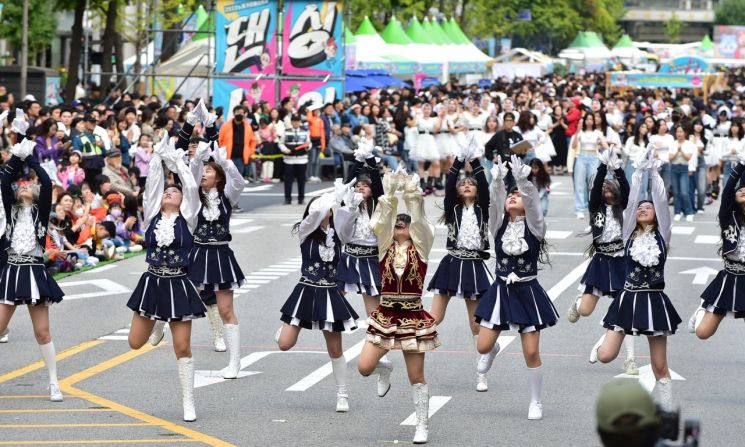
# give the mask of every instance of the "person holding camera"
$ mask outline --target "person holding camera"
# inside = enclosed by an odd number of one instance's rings
[[[638,161],[633,175],[628,204],[623,214],[623,239],[625,243],[625,256],[626,276],[623,290],[616,295],[603,320],[607,333],[594,346],[590,355],[590,362],[609,363],[617,357],[626,335],[644,335],[648,337],[652,370],[656,378],[662,407],[668,411],[672,408],[672,386],[667,360],[667,336],[674,334],[682,321],[669,298],[664,292],[665,283],[664,272],[672,229],[668,200],[663,180],[658,170],[662,162],[654,159],[654,150],[649,148],[643,158]],[[645,171],[650,171],[651,196],[653,201],[638,201]]]
[[[652,398],[649,394],[637,381],[623,380],[614,380],[603,386],[596,402],[596,428],[604,447],[656,447],[661,430],[661,421]]]

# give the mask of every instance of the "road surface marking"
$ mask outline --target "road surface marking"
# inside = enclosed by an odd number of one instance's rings
[[[430,418],[448,402],[451,400],[451,396],[431,396],[429,400],[429,406],[428,419]],[[400,425],[413,426],[417,425],[416,413],[414,412],[405,419]]]
[[[645,365],[639,368],[639,375],[633,375],[621,374],[614,376],[617,378],[637,379],[641,385],[650,393],[653,391],[657,381],[650,365]],[[686,379],[671,369],[668,368],[668,370],[672,381],[685,381]]]
[[[145,423],[54,423],[50,424],[0,424],[0,429],[40,428],[76,428],[99,427],[137,427],[152,426],[151,424]]]
[[[572,233],[572,231],[563,231],[551,230],[547,230],[546,233],[545,238],[548,239],[555,239],[562,240],[568,238]]]
[[[202,442],[197,440],[186,438],[175,438],[165,439],[162,438],[158,439],[103,439],[99,440],[95,439],[91,440],[46,440],[38,441],[34,440],[9,441],[0,441],[0,445],[70,445],[93,444],[150,444],[173,443]]]
[[[52,409],[46,408],[44,409],[0,409],[0,413],[64,413],[68,412],[72,413],[87,412],[110,412],[115,410],[108,408],[70,408],[66,409],[62,408],[58,409]]]
[[[0,384],[8,381],[25,375],[45,367],[43,362],[41,360],[17,369],[4,374],[0,375]],[[96,340],[90,340],[62,351],[57,354],[56,357],[57,362],[73,356],[98,345],[103,342]]]
[[[695,227],[685,226],[673,226],[672,229],[672,234],[686,235],[690,235],[695,231]]]
[[[108,279],[88,279],[90,280],[80,281],[63,282],[59,284],[65,292],[64,300],[66,301],[80,299],[131,293],[132,290],[120,284]],[[88,285],[102,289],[101,291],[81,293],[77,294],[67,294],[67,288],[81,286],[83,285]]]
[[[81,273],[84,274],[88,274],[92,272],[100,273],[101,272],[113,269],[117,267],[117,263],[113,263],[108,265],[107,265],[90,269],[83,272]]]
[[[268,356],[274,354],[326,354],[326,351],[262,351],[249,354],[241,359],[241,370],[239,373],[239,378],[246,377],[252,375],[260,374],[262,372],[256,371],[242,371],[242,370]],[[197,370],[195,373],[195,388],[198,388],[228,381],[235,380],[222,378],[222,370]]]
[[[239,229],[233,230],[231,230],[231,233],[236,234],[246,234],[254,232],[262,229],[266,227],[263,226],[247,226]]]
[[[305,391],[319,382],[332,373],[332,363],[329,361],[319,368],[285,390],[286,391]],[[344,352],[345,361],[348,363],[359,355],[367,339],[363,339]]]
[[[699,235],[695,237],[694,243],[699,244],[709,244],[711,245],[719,243],[721,239],[719,235]]]

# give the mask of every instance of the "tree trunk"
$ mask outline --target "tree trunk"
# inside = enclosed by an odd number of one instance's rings
[[[462,30],[465,28],[466,20],[466,9],[468,4],[468,0],[462,0],[461,13],[459,20],[459,24]]]
[[[83,17],[86,4],[86,0],[77,0],[74,11],[74,22],[73,22],[70,45],[70,51],[68,63],[68,72],[67,81],[65,87],[65,102],[70,103],[74,100],[76,87],[79,81],[78,72],[81,56],[83,33]]]
[[[125,76],[125,72],[123,62],[123,43],[121,35],[117,32],[114,38],[115,65],[117,74],[117,82],[121,82]],[[126,87],[127,82],[125,79],[121,85],[123,89]]]
[[[101,69],[103,74],[101,80],[101,90],[105,95],[111,83],[111,75],[106,73],[112,73],[112,58],[114,42],[114,38],[116,34],[116,23],[118,8],[118,0],[109,0],[106,16],[106,25],[102,45],[102,62]]]

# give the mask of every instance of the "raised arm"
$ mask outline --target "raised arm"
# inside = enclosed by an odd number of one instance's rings
[[[49,217],[52,206],[52,192],[53,184],[46,170],[41,167],[41,165],[37,159],[33,157],[28,157],[26,161],[29,168],[34,170],[40,183],[40,191],[38,200],[39,218],[44,228],[48,227]]]
[[[630,187],[623,168],[620,167],[614,170],[614,174],[616,179],[619,183],[620,191],[620,203],[621,207],[625,209],[629,201]]]
[[[170,164],[169,169],[178,174],[181,181],[182,193],[182,201],[180,207],[180,212],[182,216],[186,221],[189,228],[192,233],[196,227],[197,223],[198,214],[201,207],[201,203],[198,190],[198,186],[188,167],[181,156],[174,156],[174,160]]]
[[[521,194],[524,206],[527,225],[532,234],[541,241],[545,238],[546,226],[540,202],[539,192],[535,186],[528,178],[530,171],[530,167],[522,163],[521,159],[515,155],[513,155],[510,162],[513,174],[515,175],[517,186]]]
[[[653,167],[650,172],[651,195],[654,206],[658,224],[658,229],[665,242],[666,246],[669,246],[672,227],[672,222],[670,214],[670,207],[668,203],[668,199],[663,180],[659,173],[657,167]]]
[[[313,233],[320,225],[330,210],[336,205],[336,201],[332,193],[326,193],[315,200],[314,200],[309,209],[309,214],[300,223],[298,231],[299,241],[301,245],[309,235]]]
[[[143,206],[144,210],[143,217],[143,228],[147,228],[151,220],[160,212],[165,183],[165,176],[161,156],[154,152],[150,160],[143,198]]]
[[[9,220],[11,215],[12,208],[15,201],[15,197],[12,186],[13,181],[18,173],[23,168],[24,161],[16,155],[13,155],[6,164],[0,167],[0,189],[5,217],[5,219]]]
[[[721,203],[718,215],[720,226],[724,227],[729,218],[732,211],[736,205],[735,198],[736,188],[739,181],[745,170],[745,165],[741,162],[736,165],[732,170],[729,178],[726,183],[720,196]]]
[[[411,239],[419,255],[425,263],[428,261],[429,256],[434,240],[434,227],[428,220],[425,213],[423,196],[419,187],[419,178],[416,174],[411,176],[404,189],[403,199],[406,207],[411,217],[411,223],[409,229]]]
[[[226,176],[226,181],[224,193],[232,205],[238,204],[246,183],[245,179],[238,170],[234,163],[230,160],[227,157],[225,148],[218,148],[213,151],[215,161],[223,168]]]
[[[501,162],[501,156],[499,156],[492,169],[492,175],[493,179],[490,189],[489,220],[489,230],[492,238],[495,238],[503,219],[507,193],[504,179],[508,173],[508,169],[505,162]]]
[[[484,210],[488,210],[490,201],[490,197],[488,193],[489,189],[489,184],[483,167],[480,163],[480,158],[474,158],[470,163],[472,170],[472,176],[476,179],[478,191],[479,206]]]
[[[453,209],[457,203],[457,184],[460,171],[465,164],[465,160],[461,159],[460,157],[456,157],[453,162],[453,163],[448,172],[446,179],[445,190],[444,207],[445,213],[449,214],[453,212]]]
[[[590,193],[588,206],[590,213],[594,213],[598,211],[602,208],[603,200],[603,186],[605,178],[607,174],[607,167],[604,163],[600,163],[596,172]]]

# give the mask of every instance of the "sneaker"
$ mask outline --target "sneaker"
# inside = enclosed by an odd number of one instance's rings
[[[674,220],[675,222],[679,222],[681,220],[682,216],[682,214],[675,214],[674,216]]]
[[[279,341],[283,327],[281,325],[275,333],[274,338],[275,343],[279,344]]]
[[[702,209],[698,209],[696,213],[697,214],[704,214],[704,210]]]
[[[322,180],[318,177],[312,176],[314,177],[310,177],[310,180],[309,178],[308,183],[314,184],[316,183],[320,183],[321,181]]]
[[[285,200],[284,203],[284,205],[291,205],[292,203],[292,201],[290,200]]]
[[[349,412],[348,393],[346,387],[340,387],[336,395],[336,412]]]
[[[627,375],[639,375],[639,371],[636,363],[634,358],[627,358],[624,362],[623,366],[624,372]]]
[[[478,373],[484,374],[488,372],[492,366],[493,362],[497,355],[500,351],[501,347],[497,341],[491,351],[487,354],[482,355],[479,360],[477,365],[477,369]]]
[[[590,363],[593,364],[597,363],[598,359],[598,351],[599,349],[602,345],[605,339],[605,336],[602,336],[596,343],[593,347],[590,353],[589,360]]]
[[[585,217],[584,213],[578,213],[580,212],[576,213],[576,215],[577,219],[582,220],[585,218]]]
[[[134,244],[129,246],[129,252],[134,253],[143,251],[143,246],[138,244]]]
[[[578,310],[578,302],[582,295],[579,295],[572,303],[567,313],[567,320],[571,323],[575,323],[579,320],[581,316]]]
[[[118,254],[122,254],[127,252],[127,247],[121,246],[115,248],[115,252]]]
[[[242,213],[244,211],[240,206],[236,204],[232,209],[232,213]]]
[[[703,318],[705,311],[704,307],[700,307],[696,309],[696,310],[688,320],[687,328],[690,333],[695,333],[698,326]]]
[[[685,219],[687,223],[688,222],[693,222],[694,220],[694,216],[692,213],[691,215],[687,215]]]
[[[55,402],[61,402],[64,400],[63,395],[60,389],[58,384],[55,383],[51,383],[49,387],[50,387],[50,401]]]
[[[272,178],[274,179],[271,179],[271,183],[275,183],[275,184],[280,182],[280,179],[276,178]]]
[[[7,343],[9,340],[9,328],[5,328],[7,329],[1,334],[0,335],[0,343]]]
[[[543,417],[543,410],[542,403],[533,401],[532,400],[529,407],[528,420],[541,420]]]
[[[477,379],[476,390],[479,392],[484,392],[488,391],[488,384],[486,374],[478,373],[477,374]]]

